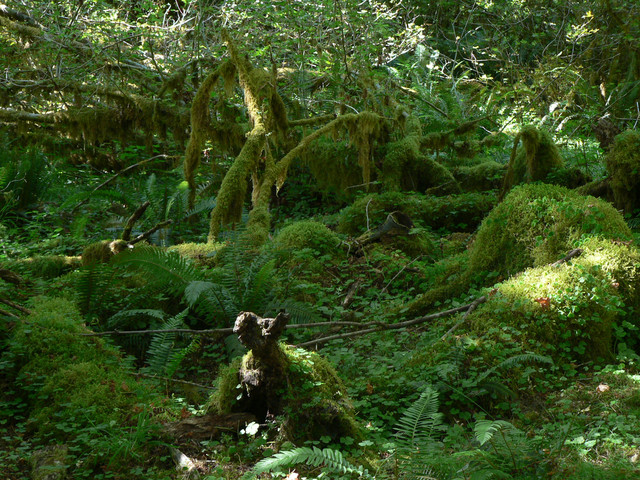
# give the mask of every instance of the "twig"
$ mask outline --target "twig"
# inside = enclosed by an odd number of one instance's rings
[[[216,390],[216,387],[209,386],[193,382],[166,377],[152,374],[148,374],[137,372],[128,372],[132,375],[140,377],[161,380],[173,383],[178,383],[193,386],[204,389],[212,390]]]
[[[580,256],[583,252],[583,249],[577,248],[570,251],[569,251],[567,255],[561,259],[551,264],[551,266],[556,267],[562,264],[567,262],[573,258]]]
[[[0,303],[3,303],[19,311],[28,315],[32,314],[31,310],[28,309],[24,307],[9,300],[4,299],[0,297]]]
[[[394,276],[380,292],[378,296],[378,297],[385,292],[386,292],[389,287],[398,276],[406,269],[412,264],[421,258],[422,258],[423,255],[419,255],[414,259],[410,262],[403,266],[401,270]]]
[[[457,328],[463,324],[471,313],[476,309],[479,304],[483,303],[487,300],[487,296],[482,296],[469,305],[469,307],[465,313],[462,319],[453,326],[441,337],[441,341],[454,332]]]

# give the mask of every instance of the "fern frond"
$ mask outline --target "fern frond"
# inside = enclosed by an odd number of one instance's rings
[[[147,352],[148,358],[147,362],[149,372],[153,374],[164,375],[167,371],[167,367],[172,361],[172,355],[174,350],[176,334],[175,332],[162,332],[154,335]],[[172,330],[183,326],[184,319],[188,312],[188,308],[177,315],[166,320],[160,328],[162,330]],[[177,366],[175,365],[174,372]],[[175,358],[173,361],[175,363]]]
[[[294,449],[278,453],[257,463],[252,472],[257,475],[266,472],[279,468],[287,467],[302,463],[315,467],[323,465],[328,469],[345,474],[355,474],[359,476],[368,476],[361,466],[357,467],[346,460],[340,451],[328,448],[322,449],[315,447],[311,448],[307,447],[300,447]]]
[[[213,209],[216,205],[216,197],[212,197],[199,202],[191,209],[187,210],[184,215],[185,218],[202,213],[203,212],[208,212]]]
[[[491,440],[496,433],[502,430],[511,430],[518,431],[518,429],[509,422],[502,420],[478,420],[474,428],[474,436],[481,446]]]
[[[203,276],[188,259],[182,257],[175,252],[167,251],[161,248],[150,246],[141,246],[134,249],[125,251],[112,258],[112,263],[115,264],[143,270],[148,274],[147,277],[152,283],[159,285],[174,293],[182,293],[183,289],[191,282],[197,280],[202,280]]]
[[[106,326],[109,328],[118,328],[124,321],[128,320],[132,317],[144,316],[153,318],[163,321],[166,315],[162,310],[152,309],[132,309],[130,310],[124,310],[119,312],[115,314],[106,321]]]
[[[398,421],[395,428],[398,445],[400,450],[411,450],[417,447],[423,448],[431,442],[434,430],[442,424],[442,414],[438,413],[439,404],[437,391],[429,385],[422,393],[417,401],[407,409],[403,415]]]

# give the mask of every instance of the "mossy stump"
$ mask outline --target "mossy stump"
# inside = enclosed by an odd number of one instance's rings
[[[346,396],[346,388],[328,362],[318,355],[281,344],[278,340],[290,318],[288,314],[280,313],[274,318],[261,318],[250,312],[242,312],[237,318],[234,329],[241,343],[251,350],[240,360],[233,363],[221,373],[219,387],[211,402],[215,413],[221,414],[239,412],[245,412],[255,415],[260,423],[270,417],[280,417],[282,421],[282,435],[295,442],[326,436],[336,439],[343,437],[362,438],[360,428],[355,420],[353,408]]]
[[[616,137],[613,146],[606,159],[607,169],[610,174],[610,184],[614,199],[615,206],[625,212],[630,214],[640,207],[640,133],[634,130],[629,130]]]

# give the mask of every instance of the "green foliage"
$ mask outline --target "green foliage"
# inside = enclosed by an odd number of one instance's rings
[[[322,255],[327,253],[334,254],[337,252],[341,242],[340,237],[330,230],[322,223],[311,221],[300,221],[289,225],[283,228],[278,234],[274,240],[274,245],[278,248],[282,249],[299,250],[305,248],[312,248]]]
[[[22,151],[12,148],[3,136],[0,140],[3,148],[0,157],[0,219],[14,208],[20,210],[30,207],[41,197],[48,187],[49,177],[47,157],[33,149]]]

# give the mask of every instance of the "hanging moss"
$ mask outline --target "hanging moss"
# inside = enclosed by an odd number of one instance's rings
[[[624,313],[624,307],[637,307],[640,294],[638,287],[640,280],[640,254],[636,248],[615,243],[608,239],[593,237],[582,243],[583,255],[559,266],[543,266],[526,270],[521,274],[497,286],[497,292],[470,317],[473,330],[485,332],[495,326],[510,325],[522,334],[519,340],[529,350],[580,361],[612,360],[612,327]],[[539,350],[550,345],[548,350]]]
[[[545,180],[553,169],[562,168],[564,162],[557,147],[548,133],[537,129],[533,125],[524,126],[515,139],[501,195],[502,198],[510,189],[519,184]],[[522,148],[517,148],[521,139],[523,144]]]
[[[640,208],[640,133],[634,130],[628,130],[615,137],[612,149],[607,155],[606,160],[607,169],[610,175],[610,183],[616,207],[623,210],[626,213],[631,213]]]
[[[577,241],[586,236],[599,235],[609,238],[618,239],[630,238],[631,233],[622,216],[608,203],[593,197],[585,197],[563,187],[541,184],[529,184],[515,188],[485,219],[479,229],[471,254],[471,268],[473,272],[488,271],[495,271],[506,277],[517,273],[528,267],[544,265],[563,257],[570,250],[575,247]]]
[[[303,156],[302,163],[308,166],[319,188],[338,193],[345,192],[348,188],[362,183],[362,171],[357,162],[358,153],[355,147],[344,141],[336,141],[325,139],[321,139],[311,146]]]
[[[358,163],[362,170],[362,178],[367,190],[371,179],[371,170],[372,164],[371,159],[374,142],[381,141],[388,135],[387,127],[387,123],[384,118],[377,114],[369,111],[364,111],[359,114],[350,122],[346,123],[351,141],[358,147]]]
[[[189,141],[186,148],[184,164],[183,163],[184,175],[189,185],[189,205],[191,209],[195,201],[196,186],[195,183],[195,172],[199,166],[203,147],[210,129],[210,112],[209,105],[211,98],[211,94],[221,74],[230,75],[230,72],[235,72],[234,68],[227,65],[230,62],[226,62],[208,75],[199,87],[191,106],[191,133]],[[227,84],[227,77],[225,77],[225,87]]]

